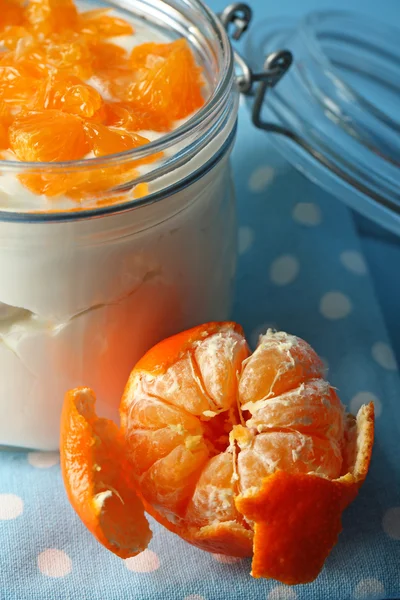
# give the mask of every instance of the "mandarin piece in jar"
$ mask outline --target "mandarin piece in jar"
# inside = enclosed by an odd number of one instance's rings
[[[128,23],[122,19],[109,14],[112,9],[95,9],[79,14],[79,27],[80,33],[88,35],[93,35],[100,38],[107,37],[114,37],[122,35],[132,35],[134,31],[133,27]]]
[[[197,110],[203,105],[201,69],[197,66],[186,39],[179,39],[169,44],[144,44],[133,49],[131,55],[132,64],[137,74],[137,80],[132,82],[128,89],[126,99],[131,102],[138,108],[145,110],[149,108],[162,114],[169,114],[173,120],[182,119]]]
[[[72,0],[29,0],[25,11],[26,19],[29,25],[35,32],[46,35],[66,29],[72,30],[78,26],[78,12]]]
[[[1,7],[0,26],[2,29],[6,27],[13,26],[18,26],[23,22],[24,18],[24,14],[23,3],[16,0],[3,0]]]
[[[261,337],[257,348],[252,355],[239,325],[228,322],[206,324],[172,337],[158,344],[143,357],[132,371],[120,405],[122,444],[115,451],[116,472],[122,455],[127,461],[122,473],[135,488],[147,512],[170,530],[195,546],[211,552],[241,557],[252,556],[252,576],[276,579],[287,584],[308,583],[317,577],[341,530],[341,513],[356,495],[367,474],[373,444],[374,424],[373,403],[362,407],[356,417],[347,415],[335,391],[323,377],[323,365],[311,347],[301,339],[282,332],[269,331]],[[61,461],[64,480],[71,503],[86,525],[106,547],[112,550],[113,539],[97,521],[94,527],[86,515],[94,500],[86,479],[80,484],[76,474],[90,469],[91,435],[85,437],[88,456],[78,426],[64,416],[60,441],[63,455],[68,447],[68,461]],[[69,391],[66,396],[64,413],[90,397],[94,411],[94,394],[87,387]],[[119,494],[118,476],[113,479],[113,489],[105,488],[112,494]],[[140,540],[135,532],[131,542],[136,548]],[[105,517],[114,517],[105,507]],[[80,494],[70,492],[80,486]],[[130,512],[122,495],[125,511]],[[101,446],[101,434],[95,442]]]
[[[82,158],[89,150],[89,145],[85,133],[82,121],[73,115],[57,110],[49,110],[29,113],[18,118],[13,122],[9,129],[10,146],[18,159],[22,161],[33,162],[49,162],[73,160]]]
[[[41,110],[46,109],[56,109],[73,114],[89,120],[103,120],[105,116],[104,102],[99,92],[91,86],[81,81],[78,77],[72,76],[55,75],[49,77],[44,83],[41,93],[37,95],[36,108]]]

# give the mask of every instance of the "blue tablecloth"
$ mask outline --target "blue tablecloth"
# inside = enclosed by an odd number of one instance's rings
[[[359,497],[344,514],[344,530],[320,577],[311,585],[291,588],[272,581],[254,580],[249,576],[250,562],[210,555],[188,545],[152,521],[154,537],[148,550],[134,560],[122,561],[101,547],[86,530],[67,503],[62,484],[57,454],[25,453],[4,453],[0,455],[0,600],[331,600],[400,598],[400,382],[395,358],[352,215],[338,200],[323,193],[290,167],[276,154],[264,134],[253,130],[245,106],[241,106],[238,136],[233,156],[239,215],[239,259],[237,287],[233,318],[243,324],[252,344],[256,343],[259,334],[271,326],[282,328],[306,338],[327,362],[332,384],[338,388],[342,400],[354,411],[364,402],[374,400],[377,414],[376,441],[370,473]]]

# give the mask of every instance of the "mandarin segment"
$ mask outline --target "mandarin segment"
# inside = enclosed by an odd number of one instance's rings
[[[127,131],[132,132],[143,130],[168,131],[171,125],[171,121],[167,115],[156,114],[150,110],[143,112],[136,110],[133,106],[126,102],[113,102],[106,104],[106,124],[109,125],[126,129]]]
[[[334,389],[324,379],[311,379],[294,389],[280,395],[242,405],[242,411],[252,416],[245,422],[248,428],[256,428],[259,433],[275,429],[290,429],[305,433],[313,433],[317,435],[338,440],[343,439],[344,427],[344,409]]]
[[[132,35],[134,31],[133,27],[128,23],[122,19],[109,14],[112,9],[96,9],[84,12],[79,15],[79,25],[81,33],[85,34],[94,35],[101,38],[106,37],[114,37],[122,35]]]
[[[98,123],[85,123],[84,127],[91,149],[97,157],[124,152],[143,145],[149,143],[149,140],[137,134],[126,133],[120,130],[108,127]]]
[[[24,19],[24,13],[23,4],[17,0],[3,0],[1,5],[0,24],[1,29],[11,26],[17,26],[22,24]]]
[[[26,10],[26,18],[31,28],[38,33],[46,35],[67,29],[74,29],[78,23],[78,12],[72,0],[29,0]]]
[[[201,473],[190,502],[187,508],[185,519],[193,527],[202,527],[210,525],[215,522],[240,521],[240,515],[237,510],[235,505],[234,496],[235,489],[232,485],[232,481],[234,473],[234,458],[231,452],[225,451],[211,458]]]
[[[28,113],[15,120],[9,130],[10,147],[20,161],[43,162],[68,161],[82,158],[88,151],[88,145],[82,123],[77,117],[57,110],[49,110],[45,111]]]
[[[64,76],[56,75],[48,79],[45,84],[41,99],[41,108],[50,109],[56,109],[76,115],[86,119],[93,119],[102,110],[104,103],[102,98],[98,91],[75,76]]]
[[[323,364],[315,352],[304,340],[284,332],[275,332],[269,329],[266,334],[260,337],[259,343],[256,349],[244,366],[239,385],[239,395],[241,403],[252,402],[281,394],[297,387],[309,379],[323,377]]]

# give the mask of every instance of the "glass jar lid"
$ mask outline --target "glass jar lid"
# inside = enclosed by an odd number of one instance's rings
[[[271,72],[271,62],[292,55],[292,64],[286,60],[279,77],[267,78],[251,100],[254,123],[273,134],[271,138],[289,161],[313,180],[355,209],[389,229],[400,235],[400,45],[400,30],[354,12],[313,12],[299,21],[287,19],[257,21],[247,39],[245,46],[246,58],[254,70]],[[283,49],[289,52],[275,54]]]

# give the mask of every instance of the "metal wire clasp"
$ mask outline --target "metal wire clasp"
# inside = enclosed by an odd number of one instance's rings
[[[279,50],[268,55],[264,63],[264,67],[262,72],[254,73],[246,61],[238,52],[234,52],[235,60],[241,72],[237,75],[237,82],[240,92],[247,94],[252,94],[254,83],[259,83],[255,96],[252,114],[253,121],[256,126],[263,129],[278,132],[276,126],[263,122],[261,116],[261,111],[267,90],[274,87],[285,74],[291,66],[293,59],[291,52],[287,50]],[[218,16],[229,35],[231,26],[235,26],[231,35],[234,40],[239,40],[248,28],[252,17],[252,10],[246,3],[234,3],[227,6]]]

